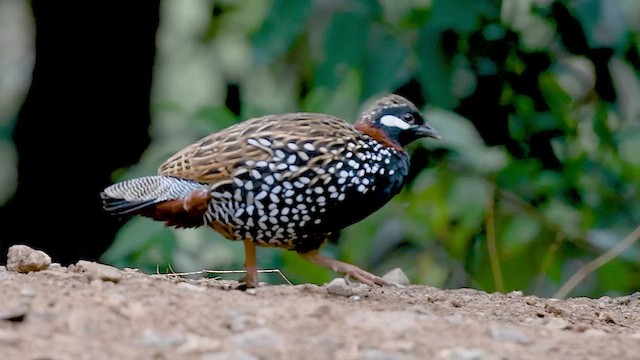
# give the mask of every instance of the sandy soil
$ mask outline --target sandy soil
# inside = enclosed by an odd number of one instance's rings
[[[346,284],[340,279],[331,285],[267,285],[245,292],[236,290],[234,281],[211,279],[190,279],[143,273],[130,269],[120,270],[90,262],[80,262],[69,267],[53,266],[48,270],[24,273],[0,269],[0,359],[192,359],[214,360],[227,359],[438,359],[460,360],[512,359],[640,359],[640,293],[617,298],[577,298],[561,300],[524,296],[520,293],[490,294],[470,289],[444,290],[426,286],[414,285],[398,288]]]

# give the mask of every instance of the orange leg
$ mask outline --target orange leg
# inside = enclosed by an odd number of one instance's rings
[[[330,269],[337,272],[345,274],[348,278],[352,278],[360,282],[371,286],[378,285],[393,285],[393,284],[354,265],[330,258],[320,254],[318,250],[314,250],[307,253],[300,253],[299,255],[304,259]]]
[[[243,279],[244,285],[248,288],[256,288],[258,285],[258,274],[257,270],[256,249],[255,245],[252,240],[246,239],[244,240],[245,254],[245,266],[246,274]]]

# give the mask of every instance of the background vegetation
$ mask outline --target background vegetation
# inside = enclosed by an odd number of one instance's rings
[[[112,181],[155,173],[157,166],[172,153],[204,135],[253,116],[299,110],[330,113],[354,121],[365,101],[382,93],[397,92],[415,101],[445,138],[441,141],[425,140],[411,146],[412,159],[411,180],[401,194],[379,212],[341,232],[337,240],[325,246],[324,252],[380,274],[400,266],[414,282],[440,287],[471,287],[489,291],[519,291],[546,296],[595,296],[625,294],[636,291],[640,284],[640,247],[634,234],[622,242],[640,223],[640,2],[611,0],[552,1],[548,0],[378,0],[240,0],[161,2],[152,97],[151,143],[136,166],[115,170]],[[188,271],[204,269],[240,269],[243,262],[242,244],[229,242],[210,230],[172,230],[146,219],[135,218],[125,224],[101,260],[117,266],[138,267],[146,271]],[[258,249],[261,268],[280,268],[293,282],[323,282],[336,275],[299,259],[295,254],[279,250]],[[560,289],[581,268],[573,285]],[[282,280],[263,274],[264,279],[276,284]]]

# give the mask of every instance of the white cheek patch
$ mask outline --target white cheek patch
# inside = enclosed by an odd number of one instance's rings
[[[402,130],[406,130],[410,128],[412,126],[411,125],[399,118],[395,116],[391,115],[385,115],[380,119],[380,123],[388,127],[394,127],[398,128]]]

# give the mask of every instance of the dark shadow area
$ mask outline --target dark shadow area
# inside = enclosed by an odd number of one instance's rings
[[[130,2],[120,1],[35,1],[31,2],[36,26],[36,60],[31,87],[18,116],[13,138],[18,152],[18,185],[16,194],[0,211],[6,237],[0,238],[0,249],[5,255],[9,246],[18,242],[47,251],[55,262],[70,263],[82,259],[96,260],[111,243],[121,223],[102,212],[99,191],[110,182],[110,176],[115,169],[135,164],[149,143],[148,128],[150,120],[150,91],[155,50],[155,37],[159,19],[159,1]]]

